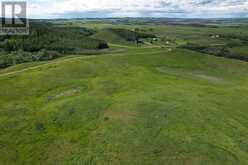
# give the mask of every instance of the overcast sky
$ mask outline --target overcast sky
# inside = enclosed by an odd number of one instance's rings
[[[169,17],[192,18],[212,18],[235,17],[248,17],[248,0],[27,0],[28,4],[28,13],[29,17],[34,18],[67,18],[90,17]]]

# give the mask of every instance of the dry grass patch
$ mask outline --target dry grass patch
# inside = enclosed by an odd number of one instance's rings
[[[104,116],[105,121],[106,120],[110,120],[119,121],[127,122],[135,118],[137,114],[135,112],[125,111],[116,111],[110,110],[112,111],[107,111]]]

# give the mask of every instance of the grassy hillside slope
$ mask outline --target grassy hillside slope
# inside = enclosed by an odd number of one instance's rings
[[[91,37],[98,39],[103,39],[103,38],[108,42],[115,43],[124,44],[128,44],[128,41],[125,40],[125,38],[123,38],[117,34],[112,32],[112,30],[110,29],[102,29],[100,30],[95,34]]]
[[[248,63],[205,55],[182,49],[178,49],[168,52],[164,49],[146,48],[148,49],[131,49],[127,52],[85,57],[69,57],[55,60],[48,63],[35,63],[16,66],[17,67],[0,73],[0,164],[23,164],[27,165],[68,164],[173,164],[178,165],[182,164],[195,165],[204,164],[219,165],[248,164],[248,117],[247,113],[248,97]]]
[[[99,33],[95,34],[97,39],[105,39],[112,43],[127,44],[133,44],[124,40],[123,41],[123,37],[114,35],[114,32],[108,31],[103,30],[106,29],[117,29],[138,30],[143,33],[156,35],[158,37],[158,41],[151,43],[154,45],[159,45],[164,47],[171,46],[183,47],[192,50],[208,54],[229,58],[240,59],[238,60],[248,61],[247,56],[245,52],[248,44],[248,39],[247,26],[226,26],[219,24],[215,26],[190,24],[162,24],[164,23],[156,24],[139,24],[135,23],[131,24],[100,24],[83,24],[80,26],[87,28],[94,27]],[[150,43],[148,39],[145,44]]]

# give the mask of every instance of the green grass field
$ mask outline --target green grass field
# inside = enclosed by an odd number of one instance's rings
[[[156,164],[191,165],[244,165],[248,164],[248,117],[247,113],[248,97],[248,64],[245,62],[217,57],[176,48],[171,51],[159,48],[145,48],[123,47],[115,45],[114,49],[124,49],[125,51],[115,52],[94,56],[70,56],[52,61],[22,64],[0,71],[0,164],[12,165],[64,165],[78,165],[133,164],[152,165]]]
[[[235,54],[235,53],[238,54],[242,55],[243,56],[248,56],[248,46],[242,46],[240,47],[236,47],[231,49],[231,52]]]

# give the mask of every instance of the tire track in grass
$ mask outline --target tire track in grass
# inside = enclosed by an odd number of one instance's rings
[[[59,64],[65,62],[73,61],[79,59],[89,59],[99,57],[118,56],[122,56],[131,55],[128,52],[127,53],[121,54],[114,54],[98,55],[93,55],[85,56],[69,57],[65,59],[63,59],[56,61],[49,62],[45,64],[42,64],[40,65],[27,68],[16,71],[9,72],[0,74],[0,78],[3,77],[16,74],[25,72],[27,71],[39,69],[45,66],[49,66],[55,64]],[[165,52],[167,51],[162,50],[164,51],[159,50],[161,51],[158,51],[150,53],[151,54],[155,54]],[[135,53],[135,55],[139,55],[148,54],[147,52],[144,52],[140,53]]]

